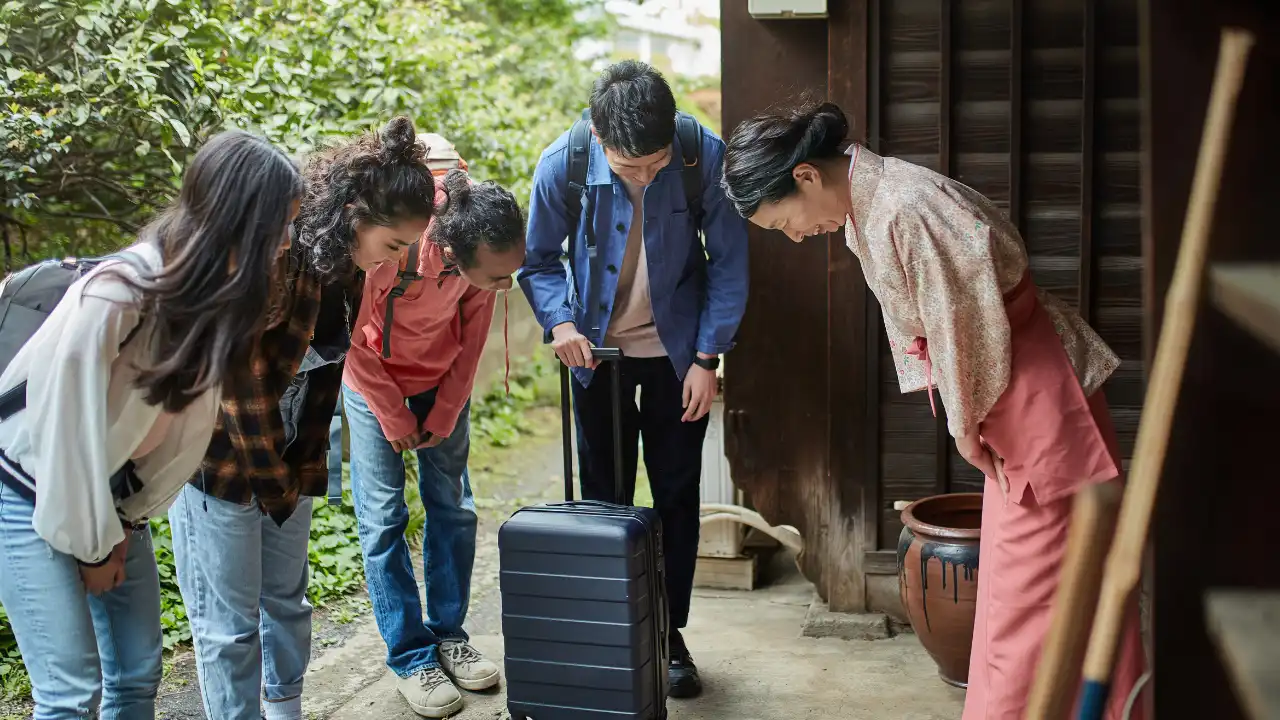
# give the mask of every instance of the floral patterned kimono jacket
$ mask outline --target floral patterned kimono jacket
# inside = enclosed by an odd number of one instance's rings
[[[845,228],[848,247],[859,258],[868,284],[880,302],[901,391],[937,390],[945,406],[950,434],[960,437],[977,433],[1002,458],[1009,485],[1007,500],[996,481],[988,477],[984,493],[977,610],[964,720],[1021,720],[1050,620],[1050,612],[1065,549],[1072,493],[1089,482],[1119,481],[1122,471],[1114,432],[1100,386],[1119,365],[1119,359],[1071,307],[1036,287],[1029,277],[1027,252],[1016,228],[989,200],[966,186],[930,170],[854,146],[850,168],[853,213]],[[1109,720],[1120,720],[1123,704],[1142,671],[1142,651],[1135,606],[1114,675]]]

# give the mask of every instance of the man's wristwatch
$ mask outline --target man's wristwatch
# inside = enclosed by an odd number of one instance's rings
[[[694,364],[702,368],[713,372],[718,369],[720,363],[720,359],[718,356],[709,358],[704,358],[695,354]]]

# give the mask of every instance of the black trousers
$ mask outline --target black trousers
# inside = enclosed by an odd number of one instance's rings
[[[623,498],[615,497],[614,464],[610,368],[601,363],[587,388],[575,380],[573,384],[582,494],[583,499],[633,504],[640,437],[644,442],[644,456],[655,507],[662,520],[668,600],[673,629],[687,626],[699,540],[700,492],[702,448],[710,417],[706,416],[695,422],[682,422],[683,384],[677,377],[669,358],[622,358],[621,391]],[[637,387],[640,391],[639,406],[635,401]]]

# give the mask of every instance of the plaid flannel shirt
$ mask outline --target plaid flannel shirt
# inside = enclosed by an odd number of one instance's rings
[[[285,449],[285,427],[279,402],[299,368],[313,336],[322,302],[322,282],[291,252],[287,272],[269,323],[251,362],[251,372],[246,382],[226,386],[218,419],[201,471],[189,482],[214,497],[241,504],[256,503],[280,525],[291,515],[300,496],[323,496],[327,486],[327,452],[331,417],[340,391],[341,364],[313,380],[295,440]],[[328,411],[319,411],[327,403]]]

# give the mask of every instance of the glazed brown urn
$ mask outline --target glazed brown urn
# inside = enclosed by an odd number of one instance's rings
[[[955,493],[924,498],[911,503],[902,512],[903,529],[900,535],[897,558],[901,602],[921,643],[937,664],[942,680],[954,686],[966,688],[976,608],[982,495],[978,493]]]

